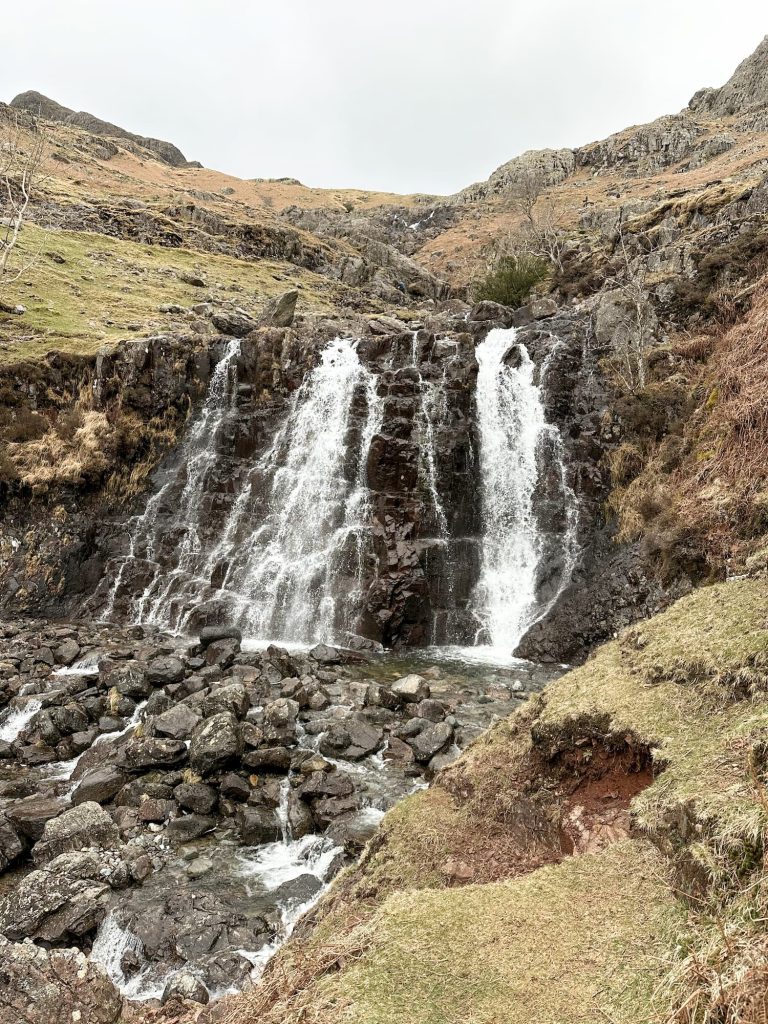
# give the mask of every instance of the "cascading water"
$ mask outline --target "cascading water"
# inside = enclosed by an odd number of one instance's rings
[[[17,739],[34,717],[42,709],[42,702],[38,699],[30,698],[20,702],[8,711],[0,726],[0,740],[9,743]]]
[[[328,639],[353,626],[363,568],[368,499],[365,481],[365,461],[373,434],[381,427],[382,409],[374,377],[359,361],[354,340],[337,338],[322,353],[320,364],[307,376],[277,437],[247,487],[237,499],[223,535],[228,548],[207,559],[206,570],[214,571],[213,562],[223,557],[228,563],[221,590],[226,599],[233,600],[235,616],[250,637],[308,642]],[[356,444],[349,446],[353,409],[357,396],[365,398],[366,416]]]
[[[172,625],[171,605],[177,591],[189,577],[202,548],[201,529],[202,502],[207,477],[219,457],[218,437],[227,415],[232,412],[236,389],[235,363],[240,350],[240,340],[232,339],[212,374],[203,410],[188,431],[180,448],[179,468],[149,500],[143,513],[132,520],[128,554],[121,563],[101,616],[107,621],[114,613],[116,600],[123,588],[127,570],[141,561],[149,567],[148,580],[140,597],[134,600],[131,607],[131,617],[137,621],[145,621],[165,626]],[[182,492],[175,502],[176,509],[174,521],[182,536],[176,551],[175,568],[165,567],[158,560],[158,549],[162,538],[157,528],[158,514],[165,503],[171,500],[180,487]]]
[[[507,359],[515,343],[515,330],[496,329],[475,349],[479,368],[476,396],[482,490],[482,513],[483,529],[481,571],[475,594],[475,610],[481,626],[477,640],[511,653],[529,627],[546,613],[570,578],[577,552],[575,498],[566,481],[561,437],[556,427],[546,421],[540,388],[534,381],[535,367],[524,345],[515,346],[515,361]],[[540,597],[540,568],[545,552],[545,538],[535,501],[546,460],[556,470],[558,498],[563,508],[558,580],[548,599]]]

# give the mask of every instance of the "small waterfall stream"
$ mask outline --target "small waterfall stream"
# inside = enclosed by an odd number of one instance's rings
[[[222,595],[235,619],[251,639],[308,642],[331,639],[346,629],[353,629],[360,602],[364,560],[367,548],[368,492],[365,480],[365,461],[373,434],[381,427],[382,409],[374,375],[359,362],[355,340],[337,338],[324,349],[320,362],[298,390],[280,430],[236,499],[218,545],[208,554],[198,575],[206,581],[223,565]],[[354,405],[359,397],[365,401],[365,419],[356,439],[352,421]]]
[[[524,345],[515,346],[516,330],[495,329],[475,349],[479,368],[476,399],[480,452],[483,534],[481,572],[475,595],[476,613],[481,624],[479,639],[493,647],[513,651],[528,628],[548,611],[570,578],[577,552],[575,498],[566,481],[562,442],[557,427],[546,421],[540,386],[534,383],[535,367]],[[546,544],[536,499],[546,459],[556,471],[558,496],[564,509],[564,531],[558,539],[561,550],[558,580],[548,600],[540,597],[540,572]]]

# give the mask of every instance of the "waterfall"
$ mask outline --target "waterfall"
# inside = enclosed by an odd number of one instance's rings
[[[517,345],[513,359],[508,359],[515,342],[515,330],[496,329],[475,349],[479,369],[476,395],[480,458],[483,539],[480,577],[475,592],[475,612],[481,624],[479,638],[497,648],[513,651],[527,629],[547,612],[570,578],[577,552],[575,498],[567,483],[563,459],[562,441],[556,427],[546,421],[540,386],[534,383],[535,367],[524,345]],[[558,502],[563,514],[558,532],[559,562],[555,586],[548,599],[541,598],[541,571],[548,541],[542,528],[538,497],[545,471],[554,476]]]
[[[0,727],[0,741],[11,742],[16,740],[35,716],[42,708],[42,702],[38,699],[31,698],[26,700],[17,707],[9,710]]]
[[[240,351],[240,340],[231,339],[213,371],[203,409],[188,430],[180,447],[178,469],[148,501],[144,512],[130,520],[129,554],[122,560],[101,616],[102,620],[109,620],[114,613],[116,600],[127,583],[126,573],[140,562],[149,568],[148,579],[141,595],[132,601],[131,616],[134,620],[168,626],[173,624],[173,601],[180,586],[189,576],[203,545],[201,534],[203,499],[207,478],[220,456],[218,441],[222,426],[233,409],[236,392],[236,375],[232,370]],[[182,535],[175,552],[175,567],[164,566],[158,559],[163,535],[158,523],[160,511],[171,501],[174,505],[174,526]]]
[[[305,379],[275,440],[235,502],[221,541],[205,562],[202,575],[211,576],[220,561],[227,565],[220,591],[249,638],[307,642],[331,639],[345,629],[354,629],[368,550],[367,529],[369,494],[365,479],[365,464],[372,437],[380,429],[383,413],[374,375],[360,363],[354,340],[337,338],[323,350],[320,363]],[[364,399],[367,414],[356,437],[353,412],[357,398]]]

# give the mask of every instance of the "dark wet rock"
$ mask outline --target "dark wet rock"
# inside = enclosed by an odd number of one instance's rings
[[[289,798],[288,809],[288,822],[291,834],[294,840],[300,839],[314,831],[314,821],[310,808],[299,797],[296,791],[292,791]]]
[[[321,771],[314,771],[306,779],[298,788],[298,795],[305,799],[310,800],[323,796],[347,796],[354,792],[354,786],[350,776],[340,771],[325,772]]]
[[[179,658],[172,656],[162,656],[152,659],[147,666],[147,677],[150,683],[159,686],[180,682],[184,677],[185,672],[183,663]]]
[[[174,819],[169,822],[166,828],[165,834],[170,841],[176,843],[186,843],[192,841],[212,832],[217,824],[218,819],[200,814],[188,814]]]
[[[261,843],[277,841],[280,837],[281,831],[274,811],[268,808],[247,805],[238,807],[236,814],[237,825],[242,842],[246,845],[257,845]]]
[[[153,728],[157,734],[179,740],[189,738],[201,721],[201,716],[191,709],[188,705],[181,703],[175,705],[164,711],[154,719]]]
[[[0,935],[0,977],[0,1024],[72,1024],[78,1020],[83,1024],[119,1024],[123,1008],[123,999],[115,986],[100,967],[88,961],[84,953],[75,949],[44,949],[31,943],[14,943]]]
[[[453,738],[453,728],[446,722],[440,722],[435,724],[431,723],[421,730],[410,742],[416,760],[422,762],[428,761],[437,754],[446,748]]]
[[[151,768],[178,764],[184,761],[187,755],[187,747],[183,741],[156,737],[141,737],[130,741],[121,750],[119,758],[122,765],[132,770],[143,770]]]
[[[5,809],[5,814],[11,824],[17,832],[34,842],[38,841],[42,836],[46,823],[60,814],[67,808],[67,802],[61,798],[37,796],[33,796],[21,800],[11,805]]]
[[[415,709],[417,717],[436,723],[443,721],[446,715],[446,710],[444,705],[439,701],[432,699],[425,699],[418,704]]]
[[[69,666],[73,663],[80,653],[80,645],[73,638],[67,638],[54,650],[54,659],[57,665]]]
[[[176,812],[177,806],[176,802],[171,799],[160,799],[148,797],[140,802],[138,808],[138,818],[140,822],[148,823],[152,822],[157,823],[165,822]]]
[[[365,695],[365,704],[374,707],[380,707],[391,710],[396,710],[401,704],[399,697],[393,693],[391,689],[377,682],[372,682],[367,687]]]
[[[360,718],[348,718],[342,723],[332,725],[322,738],[319,747],[321,753],[329,756],[346,758],[352,760],[359,760],[377,750],[383,741],[383,730],[378,726],[372,724]]]
[[[92,931],[104,918],[111,895],[111,888],[98,878],[102,866],[95,855],[76,852],[65,854],[25,876],[16,888],[0,899],[0,932],[13,941],[29,938],[51,942],[72,941]]]
[[[233,638],[214,641],[205,648],[205,661],[208,666],[215,666],[223,669],[231,666],[240,649],[240,642]]]
[[[109,661],[99,673],[99,679],[102,686],[107,689],[115,689],[119,694],[140,700],[147,697],[151,691],[145,667],[137,661],[131,661],[116,663]]]
[[[240,629],[234,626],[218,625],[207,625],[202,628],[199,633],[199,639],[200,643],[203,648],[216,641],[230,639],[234,639],[240,644],[242,640],[242,633]]]
[[[288,698],[278,698],[277,700],[270,702],[265,706],[264,713],[265,722],[273,729],[281,729],[294,727],[300,708],[298,702]]]
[[[279,671],[281,678],[299,677],[301,674],[300,670],[294,658],[285,649],[272,645],[265,650],[265,656],[269,663]]]
[[[402,703],[418,703],[430,697],[430,687],[420,675],[412,674],[401,678],[394,683],[391,688],[392,691]]]
[[[251,791],[251,787],[247,780],[241,776],[234,773],[227,773],[220,778],[219,783],[219,790],[223,797],[233,800],[244,802],[248,800]]]
[[[127,781],[127,776],[120,768],[114,765],[105,765],[90,770],[83,775],[71,798],[74,805],[94,801],[99,804],[109,801],[117,794]]]
[[[226,767],[229,763],[238,758],[242,750],[242,741],[237,720],[230,712],[221,712],[204,721],[193,733],[189,750],[189,758],[191,767],[203,776]]]
[[[329,826],[333,820],[343,815],[349,814],[359,809],[359,801],[353,796],[346,797],[323,797],[313,802],[312,807],[313,817],[319,829],[323,830]]]
[[[203,815],[209,814],[216,805],[217,797],[216,791],[212,786],[202,783],[182,783],[173,790],[174,797],[181,808]]]
[[[120,845],[120,834],[110,815],[94,801],[83,803],[64,812],[46,822],[40,839],[33,848],[32,855],[36,865],[46,864],[62,854],[72,851],[78,851],[93,846],[108,848]]]
[[[244,686],[240,683],[232,683],[214,687],[201,703],[201,709],[204,717],[208,717],[223,711],[228,711],[240,719],[244,717],[248,710],[250,705],[248,694]]]
[[[286,746],[274,746],[248,750],[241,758],[243,765],[254,770],[268,770],[287,771],[291,768],[292,758],[291,752]]]
[[[115,798],[115,806],[123,806],[138,807],[141,802],[147,798],[164,800],[173,797],[173,789],[171,785],[162,781],[157,775],[147,775],[149,776],[131,780],[119,791]]]
[[[358,855],[377,829],[379,821],[378,815],[367,813],[363,810],[350,813],[337,818],[330,824],[327,835],[335,844],[344,848],[346,852],[352,855]]]
[[[209,1002],[210,996],[204,984],[193,973],[186,971],[181,971],[173,976],[166,985],[163,991],[161,999],[161,1006],[173,999],[187,1000],[204,1005]]]
[[[282,883],[275,891],[275,897],[281,905],[288,903],[295,906],[305,903],[317,895],[323,887],[323,883],[313,874],[306,873]]]
[[[12,862],[24,852],[25,848],[25,844],[9,821],[4,816],[0,814],[0,873],[4,871]]]

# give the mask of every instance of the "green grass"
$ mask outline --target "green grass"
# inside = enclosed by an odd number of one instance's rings
[[[158,306],[169,304],[189,307],[211,296],[256,311],[271,297],[291,287],[301,288],[300,310],[330,308],[335,286],[319,275],[290,264],[264,260],[248,262],[225,256],[138,244],[92,233],[51,231],[28,225],[24,227],[15,266],[34,260],[32,267],[16,282],[1,287],[3,301],[28,307],[24,316],[0,315],[0,363],[39,358],[52,350],[88,354],[122,338],[190,330],[189,321],[179,315],[159,312]],[[180,280],[181,273],[195,273],[204,277],[207,287],[195,287]]]

